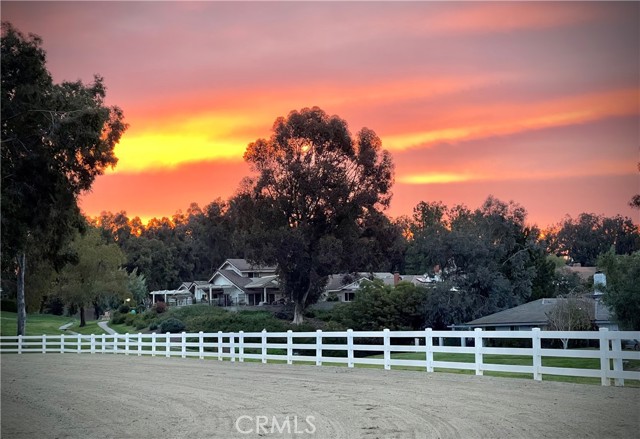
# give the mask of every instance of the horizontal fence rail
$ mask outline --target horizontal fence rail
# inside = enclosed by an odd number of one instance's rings
[[[640,352],[623,350],[623,340],[640,340],[640,331],[544,331],[537,328],[530,331],[439,331],[428,329],[420,331],[370,331],[292,332],[256,332],[178,333],[74,335],[0,336],[0,353],[54,353],[148,355],[155,356],[225,360],[233,362],[256,361],[261,362],[304,363],[354,366],[359,365],[381,366],[386,370],[399,367],[419,368],[431,373],[437,370],[469,370],[480,376],[486,371],[529,375],[539,382],[544,375],[599,378],[603,386],[610,386],[613,379],[615,386],[624,386],[624,380],[640,380],[640,370],[624,370],[625,360],[640,360]],[[551,358],[574,359],[592,359],[596,367],[561,367],[543,364]],[[559,340],[586,340],[595,346],[585,349],[550,348],[550,342]],[[433,354],[463,354],[459,360],[438,361]],[[505,341],[527,346],[523,347],[491,347]],[[529,364],[509,364],[509,357],[525,358]],[[490,356],[500,356],[500,361],[491,360]]]

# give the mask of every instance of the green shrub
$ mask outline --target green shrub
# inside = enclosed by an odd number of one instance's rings
[[[167,332],[173,333],[177,333],[181,332],[185,330],[185,324],[181,321],[175,318],[170,318],[163,321],[160,325],[160,332],[164,333]]]
[[[138,317],[136,314],[126,314],[124,320],[124,324],[128,326],[135,326],[135,323]]]
[[[154,320],[150,323],[149,328],[152,332],[153,331],[157,330],[159,326],[158,322]]]
[[[134,327],[139,330],[144,328],[147,327],[147,323],[143,319],[139,319],[135,321]]]
[[[125,322],[125,318],[128,314],[123,314],[117,311],[115,311],[112,315],[110,321],[110,323],[115,324],[122,324]]]
[[[123,304],[119,306],[118,311],[119,312],[123,314],[125,314],[129,313],[130,309],[129,305]]]

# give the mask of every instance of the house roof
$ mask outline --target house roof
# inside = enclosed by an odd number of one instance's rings
[[[219,270],[211,277],[210,282],[218,275],[220,275],[224,277],[241,290],[246,291],[246,285],[250,283],[254,279],[246,277],[242,277],[232,270]]]
[[[558,301],[566,300],[561,298],[556,299],[552,298],[544,298],[492,314],[470,321],[466,325],[479,327],[494,326],[544,325],[548,322],[548,318],[547,314],[557,305]],[[589,299],[593,303],[595,310],[594,322],[607,322],[611,320],[611,314],[608,308],[600,301]]]
[[[193,281],[193,285],[194,284],[198,286],[207,285],[210,283],[207,281]]]
[[[221,267],[228,263],[234,266],[240,271],[275,271],[277,267],[273,266],[266,266],[257,264],[253,264],[249,262],[245,259],[227,259]]]
[[[252,278],[250,283],[249,283],[244,287],[249,289],[254,288],[269,288],[267,287],[275,288],[279,288],[278,275],[272,275],[270,276],[266,276],[258,278]]]
[[[508,309],[468,322],[467,325],[474,326],[503,326],[512,325],[535,324],[545,324],[548,320],[547,314],[555,307],[557,299],[540,299],[512,308]]]

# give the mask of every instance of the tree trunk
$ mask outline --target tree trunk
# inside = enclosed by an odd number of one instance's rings
[[[84,316],[85,312],[84,305],[82,305],[79,307],[80,317],[80,323],[79,327],[82,327],[86,326],[85,315]]]
[[[304,308],[303,304],[302,304],[298,302],[295,303],[294,314],[294,318],[292,323],[296,325],[299,325],[303,323],[303,318]]]
[[[17,335],[25,335],[26,315],[25,288],[26,255],[24,251],[18,255],[17,261],[18,265],[17,280]]]

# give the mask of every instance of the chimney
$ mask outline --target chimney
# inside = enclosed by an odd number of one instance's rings
[[[400,281],[401,280],[400,275],[398,271],[394,272],[394,286],[397,286]]]

